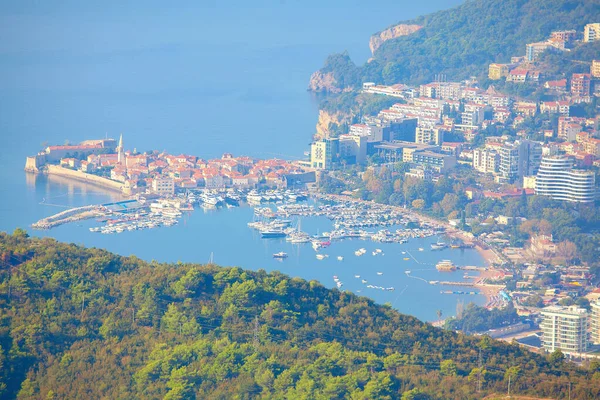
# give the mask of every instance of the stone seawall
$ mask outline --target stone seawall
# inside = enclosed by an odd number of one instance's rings
[[[55,165],[46,165],[45,172],[49,175],[54,175],[72,179],[82,182],[91,184],[103,187],[103,188],[118,192],[123,194],[123,184],[109,179],[86,173],[65,168]]]

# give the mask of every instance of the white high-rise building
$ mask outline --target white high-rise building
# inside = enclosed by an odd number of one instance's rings
[[[591,303],[592,312],[591,321],[591,336],[590,341],[594,344],[600,344],[600,298],[594,302]]]
[[[542,309],[541,314],[543,319],[540,325],[542,332],[542,345],[545,350],[552,352],[559,349],[565,353],[575,354],[587,351],[588,345],[588,332],[589,316],[587,310],[574,306],[567,307],[553,306]]]
[[[548,196],[558,200],[587,203],[594,201],[596,196],[595,175],[592,171],[577,170],[573,168],[573,159],[562,156],[547,156],[542,158],[540,167],[536,177],[536,195]]]

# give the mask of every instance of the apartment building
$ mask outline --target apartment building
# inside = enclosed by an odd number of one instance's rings
[[[589,24],[585,25],[584,30],[584,42],[592,42],[597,40],[600,39],[600,23],[591,23],[593,24]]]
[[[560,117],[558,121],[557,133],[557,137],[566,141],[575,141],[577,134],[583,130],[582,124],[585,124],[585,119],[577,117]]]
[[[340,158],[350,164],[356,163],[359,164],[363,164],[366,162],[367,152],[367,136],[347,135],[341,135],[339,138],[339,154]]]
[[[571,81],[571,93],[573,96],[577,96],[581,97],[590,96],[591,92],[591,74],[573,74]]]
[[[357,136],[365,136],[370,143],[375,142],[381,142],[383,139],[383,127],[374,125],[366,124],[352,124],[349,129],[349,134]]]
[[[510,64],[503,64],[493,63],[489,65],[488,74],[489,79],[496,80],[498,80],[508,75],[510,67]]]
[[[551,40],[566,42],[571,42],[575,40],[577,36],[577,34],[576,30],[565,30],[561,31],[553,31],[550,36]]]
[[[600,60],[592,60],[591,68],[590,69],[590,73],[593,78],[600,78]]]
[[[526,44],[526,57],[527,61],[534,61],[538,58],[540,54],[547,50],[547,49],[552,47],[552,44],[549,42],[539,42],[535,43]]]
[[[500,163],[500,155],[497,151],[488,149],[475,149],[473,152],[473,168],[480,172],[485,173],[495,173],[499,171]]]
[[[589,318],[587,310],[574,306],[568,307],[550,306],[541,310],[542,321],[540,325],[542,332],[542,345],[545,350],[552,352],[558,349],[569,354],[575,354],[587,351],[588,345],[588,330]]]
[[[443,141],[443,137],[444,131],[439,128],[435,128],[417,127],[415,133],[415,143],[422,144],[431,144],[440,145]]]
[[[542,156],[542,148],[541,143],[525,140],[506,143],[499,149],[500,158],[499,173],[496,180],[500,182],[511,183],[524,176],[535,175],[538,170]]]

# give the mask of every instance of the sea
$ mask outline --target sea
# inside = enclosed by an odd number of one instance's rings
[[[433,266],[441,259],[450,259],[458,265],[484,265],[481,256],[472,249],[429,251],[429,244],[438,238],[414,239],[403,245],[349,240],[334,243],[324,251],[330,256],[319,261],[310,245],[293,245],[279,239],[263,240],[245,224],[253,219],[252,207],[205,211],[201,209],[185,214],[177,226],[105,236],[88,231],[93,221],[65,225],[45,232],[29,228],[34,221],[73,206],[119,201],[120,197],[96,187],[55,177],[39,176],[23,172],[26,157],[51,144],[77,143],[86,139],[123,136],[125,148],[143,151],[154,149],[214,158],[226,153],[264,158],[275,157],[293,160],[303,158],[315,130],[319,97],[306,91],[310,74],[320,67],[329,53],[347,51],[355,62],[362,65],[370,56],[368,36],[400,21],[460,4],[459,0],[434,0],[423,2],[380,0],[366,3],[358,0],[306,1],[185,1],[172,4],[155,1],[116,2],[32,1],[4,2],[0,10],[0,185],[0,230],[10,232],[19,226],[35,236],[45,236],[151,260],[170,262],[214,262],[221,265],[281,272],[335,287],[334,274],[344,284],[342,288],[428,321],[436,320],[438,309],[444,317],[456,314],[457,302],[484,304],[484,296],[443,294],[439,291],[453,288],[427,284],[431,280],[462,280],[462,272],[440,274]],[[313,233],[331,230],[331,222],[325,218],[308,218],[302,221],[303,230]],[[282,262],[272,258],[272,253],[285,250],[290,256]],[[375,286],[394,287],[393,292],[367,288],[362,279]],[[366,255],[357,258],[353,252],[359,248],[367,249]],[[378,247],[384,255],[371,255]]]

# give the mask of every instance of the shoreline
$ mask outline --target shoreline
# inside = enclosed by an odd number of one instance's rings
[[[478,244],[473,243],[474,239],[473,235],[450,225],[448,222],[424,215],[414,210],[404,208],[400,206],[385,205],[393,209],[408,214],[417,218],[420,222],[424,222],[435,225],[442,226],[445,228],[445,235],[450,237],[457,238],[464,242],[474,244],[474,248],[481,256],[485,264],[485,270],[480,271],[480,274],[474,285],[486,299],[485,308],[493,307],[498,304],[497,298],[503,285],[496,285],[484,283],[489,279],[499,277],[501,272],[497,269],[493,265],[502,261],[493,249],[489,248],[485,248]],[[318,197],[328,199],[347,201],[351,201],[359,203],[373,203],[370,201],[362,200],[343,195],[317,194]]]

